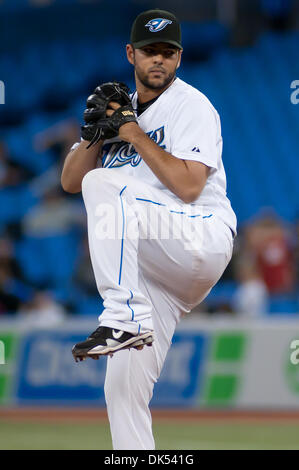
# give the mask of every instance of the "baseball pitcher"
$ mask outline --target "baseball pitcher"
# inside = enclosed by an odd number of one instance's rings
[[[198,90],[176,77],[182,55],[180,24],[174,15],[164,10],[150,10],[140,14],[133,23],[130,42],[126,47],[127,60],[134,67],[136,91],[130,95],[124,83],[112,82],[99,85],[87,99],[81,142],[74,144],[65,160],[61,180],[64,190],[71,193],[82,192],[86,209],[90,255],[98,291],[103,300],[104,309],[98,320],[98,328],[84,341],[73,346],[72,352],[76,361],[108,355],[105,385],[105,395],[114,449],[138,449],[149,450],[155,448],[149,404],[169,348],[177,323],[206,297],[220,278],[231,258],[236,228],[236,218],[226,194],[226,177],[222,159],[222,141],[219,115],[207,98]]]

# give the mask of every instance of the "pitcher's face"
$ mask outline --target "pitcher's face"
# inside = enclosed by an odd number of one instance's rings
[[[182,51],[171,44],[163,43],[155,43],[143,47],[139,49],[135,49],[130,45],[127,46],[128,61],[134,65],[136,78],[146,87],[153,90],[158,90],[166,88],[174,79],[176,71],[180,64]]]

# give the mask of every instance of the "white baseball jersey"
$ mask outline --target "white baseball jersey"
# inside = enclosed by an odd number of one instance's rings
[[[226,194],[226,177],[222,159],[222,141],[220,119],[218,113],[204,94],[177,77],[172,85],[158,97],[156,101],[147,108],[137,119],[139,125],[144,132],[162,148],[179,159],[198,161],[211,168],[210,173],[205,186],[199,197],[193,204],[206,207],[221,219],[236,233],[236,217]],[[178,197],[162,184],[130,143],[120,142],[118,138],[105,141],[103,148],[103,154],[102,167],[112,168],[129,175],[136,177],[150,185],[166,192],[178,201]],[[133,108],[137,110],[137,93],[135,92],[132,97]]]

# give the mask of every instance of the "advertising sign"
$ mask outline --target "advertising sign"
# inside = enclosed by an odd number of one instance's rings
[[[186,321],[177,328],[160,377],[156,384],[151,406],[156,407],[206,408],[265,409],[299,409],[299,322],[252,322],[248,323],[233,321],[222,322]],[[59,328],[28,331],[15,327],[0,327],[0,406],[11,405],[49,406],[53,405],[74,406],[105,406],[104,387],[106,364],[106,358],[75,363],[71,353],[72,346],[87,337],[94,326],[85,321],[76,325],[70,321]]]

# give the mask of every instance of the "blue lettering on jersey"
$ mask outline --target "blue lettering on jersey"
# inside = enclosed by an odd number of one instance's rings
[[[104,144],[102,150],[102,166],[105,168],[111,168],[120,167],[129,164],[133,167],[135,167],[139,164],[142,159],[141,157],[130,143],[124,142],[120,142]],[[147,132],[147,135],[158,145],[163,149],[167,148],[163,143],[165,135],[164,132],[164,126],[163,126],[153,131]]]

